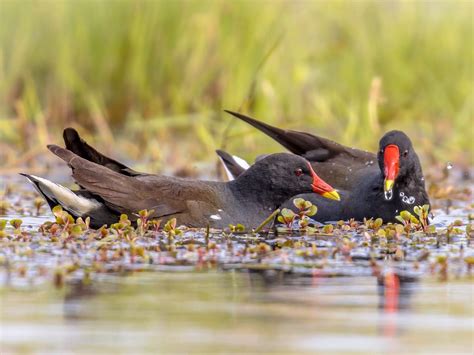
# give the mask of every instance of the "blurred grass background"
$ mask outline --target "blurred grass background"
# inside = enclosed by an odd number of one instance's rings
[[[395,128],[405,130],[412,138],[426,165],[436,161],[454,161],[464,165],[473,165],[474,118],[473,67],[473,1],[120,1],[2,1],[0,6],[0,166],[6,171],[24,163],[33,164],[37,156],[46,152],[45,143],[59,142],[62,129],[67,126],[75,126],[98,148],[128,160],[138,160],[154,169],[163,169],[172,162],[175,167],[184,167],[190,160],[213,161],[215,148],[223,148],[252,160],[258,154],[283,150],[278,145],[253,129],[223,113],[223,109],[238,110],[280,127],[306,130],[332,138],[349,145],[374,150],[383,131]]]

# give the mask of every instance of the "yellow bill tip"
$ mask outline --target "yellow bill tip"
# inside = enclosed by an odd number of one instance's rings
[[[394,180],[385,180],[384,189],[384,191],[389,191],[393,189],[394,184]]]
[[[334,200],[339,201],[340,201],[340,197],[339,193],[335,190],[333,190],[329,192],[324,192],[322,195],[323,197]]]

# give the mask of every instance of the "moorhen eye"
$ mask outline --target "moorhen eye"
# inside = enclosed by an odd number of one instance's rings
[[[299,168],[295,170],[295,175],[297,176],[301,176],[303,173],[302,169],[300,168]]]
[[[408,156],[408,150],[406,150],[403,152],[403,156],[406,157]]]

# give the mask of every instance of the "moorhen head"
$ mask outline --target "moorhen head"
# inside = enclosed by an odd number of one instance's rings
[[[393,189],[396,184],[403,185],[406,181],[417,180],[416,183],[424,186],[424,181],[419,158],[414,150],[410,139],[403,131],[394,130],[386,133],[380,140],[377,158],[380,169],[384,176],[384,197],[388,200],[393,199]]]
[[[238,195],[247,197],[251,195],[266,204],[277,207],[286,200],[294,195],[306,192],[314,192],[326,198],[339,201],[340,197],[336,190],[318,176],[310,163],[304,158],[288,153],[275,153],[267,156],[259,160],[234,180],[227,183]]]

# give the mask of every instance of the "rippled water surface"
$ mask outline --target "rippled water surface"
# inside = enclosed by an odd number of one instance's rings
[[[413,247],[405,249],[407,254],[403,262],[388,255],[378,255],[376,268],[365,258],[365,248],[354,247],[347,256],[331,256],[332,250],[338,246],[334,239],[322,236],[291,237],[297,241],[312,242],[320,251],[329,250],[328,257],[313,260],[301,255],[302,248],[264,257],[239,256],[216,252],[206,263],[157,261],[157,254],[150,253],[152,262],[142,262],[104,263],[103,270],[87,274],[88,267],[93,267],[98,255],[87,252],[73,254],[90,266],[80,268],[64,280],[57,280],[54,270],[70,261],[60,247],[51,248],[42,240],[10,243],[4,240],[0,252],[0,327],[1,353],[227,353],[383,353],[474,354],[474,277],[463,260],[474,253],[472,241],[461,235],[430,249],[431,255],[425,261]],[[456,220],[460,220],[464,229],[472,212],[469,201],[451,206],[448,215],[443,208],[436,209],[434,222],[440,230]],[[42,217],[31,216],[31,199],[27,200],[28,209],[13,209],[2,219],[23,218],[23,231],[34,235],[42,223],[52,218],[45,208]],[[436,260],[445,255],[449,261],[447,273],[441,274]],[[232,248],[234,252],[251,240],[233,240]],[[146,248],[155,245],[152,237],[143,242]],[[215,236],[218,245],[231,245]],[[196,236],[196,244],[204,239],[202,233]]]

